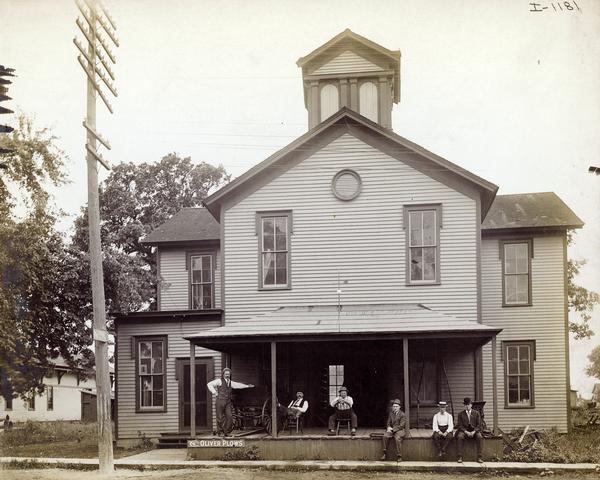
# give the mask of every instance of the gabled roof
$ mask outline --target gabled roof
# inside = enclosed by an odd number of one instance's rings
[[[313,336],[329,336],[333,338],[345,335],[362,336],[366,337],[381,335],[425,335],[442,332],[446,335],[469,337],[484,337],[489,338],[503,330],[474,322],[461,319],[435,311],[421,304],[377,304],[373,305],[342,305],[339,310],[337,305],[281,307],[273,311],[237,322],[228,323],[224,326],[202,331],[196,334],[184,337],[198,344],[220,344],[238,340],[260,342],[266,339],[289,340]]]
[[[306,73],[306,66],[316,60],[321,56],[338,47],[339,44],[345,41],[353,41],[367,48],[388,58],[394,63],[394,102],[398,104],[400,97],[400,64],[401,54],[400,50],[390,50],[364,37],[353,32],[349,29],[347,29],[334,37],[324,44],[314,50],[307,55],[297,60],[297,65],[302,68],[304,73]]]
[[[540,229],[565,229],[580,228],[585,224],[554,192],[543,192],[539,193],[531,193],[504,195],[497,195],[482,225],[482,229],[486,231],[494,231],[519,228]]]
[[[427,170],[427,174],[431,176],[441,172],[450,175],[470,185],[480,193],[482,210],[482,221],[489,208],[498,189],[494,184],[402,137],[346,107],[342,107],[338,112],[262,162],[256,165],[205,199],[203,203],[215,218],[219,218],[222,203],[235,195],[239,195],[245,188],[249,188],[254,182],[264,178],[267,172],[284,173],[286,162],[291,160],[292,156],[297,152],[305,153],[318,144],[318,140],[334,128],[339,127],[345,128],[349,132],[363,132],[374,136],[392,146],[396,152],[412,151],[418,155],[413,156],[411,166]]]
[[[199,207],[197,208],[183,208],[164,223],[156,228],[139,242],[150,245],[189,242],[194,241],[220,240],[220,225],[205,208]]]

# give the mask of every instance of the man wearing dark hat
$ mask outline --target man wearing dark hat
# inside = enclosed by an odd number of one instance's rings
[[[402,441],[406,434],[406,418],[404,413],[401,409],[401,403],[399,399],[394,399],[392,403],[392,408],[388,416],[386,427],[386,430],[382,438],[383,444],[383,453],[381,457],[382,461],[386,460],[387,448],[392,437],[394,438],[397,452],[397,461],[402,461]]]
[[[438,451],[438,457],[442,457],[446,455],[447,446],[453,436],[453,432],[454,428],[452,415],[448,414],[446,410],[447,408],[447,403],[443,401],[438,402],[439,412],[434,415],[433,420],[433,439]]]
[[[216,400],[215,404],[216,408],[217,422],[217,426],[220,433],[227,437],[233,429],[233,417],[232,394],[233,389],[253,388],[254,385],[231,381],[231,369],[225,367],[222,372],[222,377],[213,380],[206,385]]]
[[[472,409],[472,402],[470,398],[466,397],[463,402],[465,406],[465,410],[461,411],[458,416],[457,426],[458,460],[458,464],[463,462],[464,441],[467,439],[474,439],[476,443],[477,453],[477,460],[479,463],[483,463],[482,456],[482,445],[483,439],[481,431],[482,431],[482,420],[478,411]]]
[[[288,406],[289,415],[293,416],[298,417],[306,412],[309,406],[308,401],[305,400],[303,392],[299,391],[296,394],[296,399],[291,401]]]
[[[355,437],[357,425],[357,417],[353,410],[353,399],[348,394],[346,387],[342,386],[339,390],[339,395],[332,400],[329,404],[336,410],[329,418],[328,427],[330,436],[336,434],[334,429],[339,415],[349,414],[351,426],[351,435]]]

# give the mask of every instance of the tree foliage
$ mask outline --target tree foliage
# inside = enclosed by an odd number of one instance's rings
[[[581,286],[575,284],[575,277],[579,274],[580,270],[585,264],[585,260],[568,260],[567,267],[567,280],[568,300],[569,310],[578,313],[581,319],[579,322],[569,321],[569,329],[576,339],[590,338],[594,333],[590,326],[591,315],[594,308],[600,301],[600,295]],[[573,240],[573,232],[569,232],[568,237],[568,245],[572,244]]]
[[[70,304],[72,286],[65,272],[78,261],[69,254],[62,236],[55,228],[57,215],[47,191],[50,186],[59,186],[65,182],[65,155],[56,146],[56,139],[48,129],[35,130],[31,119],[21,116],[16,129],[8,136],[0,137],[0,146],[14,150],[3,158],[6,167],[0,175],[0,386],[3,395],[19,394],[26,395],[34,388],[41,389],[41,380],[51,367],[50,360],[61,355],[74,367],[90,342],[89,332],[78,313],[73,311]]]
[[[587,375],[591,377],[596,377],[594,378],[600,379],[600,345],[597,345],[591,352],[588,356],[589,363],[585,370]]]
[[[156,308],[156,263],[151,247],[140,243],[140,239],[184,207],[198,207],[211,190],[229,181],[230,177],[222,166],[216,167],[203,162],[194,165],[189,157],[182,158],[173,153],[163,157],[159,162],[138,164],[126,163],[116,165],[100,188],[101,232],[104,260],[103,260],[107,308],[108,312],[125,312]],[[84,255],[88,248],[87,212],[83,210],[81,215],[76,221],[73,248]],[[81,272],[87,276],[87,270]]]

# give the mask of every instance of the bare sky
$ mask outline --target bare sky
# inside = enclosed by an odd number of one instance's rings
[[[110,161],[152,162],[173,151],[199,162],[222,163],[235,177],[307,130],[307,115],[303,104],[301,76],[296,60],[347,28],[393,50],[401,49],[401,101],[394,109],[393,124],[395,132],[500,186],[500,193],[555,191],[586,223],[568,254],[589,260],[578,280],[582,285],[600,292],[600,177],[587,173],[588,166],[600,164],[600,2],[596,0],[570,2],[574,9],[553,10],[560,2],[537,1],[542,12],[531,12],[530,0],[374,0],[370,2],[350,0],[207,1],[203,0],[105,0],[117,23],[121,46],[117,51],[116,75],[119,97],[113,101],[115,112],[111,117],[99,101],[98,130],[111,141],[114,150],[102,153]],[[73,36],[82,37],[74,23],[79,11],[71,0],[0,0],[0,63],[15,68],[18,75],[10,89],[11,105],[35,117],[37,126],[51,126],[70,159],[71,184],[57,192],[58,204],[73,216],[86,201],[83,118],[85,105],[85,77],[77,62]],[[592,321],[597,335],[590,341],[571,342],[572,386],[588,397],[594,382],[583,374],[587,354],[600,340],[600,308]]]

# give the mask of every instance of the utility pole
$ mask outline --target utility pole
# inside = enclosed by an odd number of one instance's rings
[[[84,20],[77,18],[76,23],[87,41],[87,50],[75,37],[73,41],[80,53],[77,58],[87,77],[87,115],[83,125],[86,131],[86,154],[88,181],[88,211],[89,245],[93,306],[93,337],[95,345],[98,433],[99,469],[102,474],[114,472],[114,466],[110,401],[111,389],[108,356],[108,335],[106,327],[105,297],[104,290],[100,227],[98,176],[98,162],[109,170],[109,166],[97,150],[97,141],[109,150],[111,145],[96,132],[96,94],[112,114],[113,110],[99,84],[98,78],[116,98],[117,93],[111,81],[115,78],[109,63],[116,63],[115,57],[109,47],[108,41],[99,30],[104,31],[116,48],[120,45],[115,35],[116,25],[105,7],[98,0],[74,0]]]

